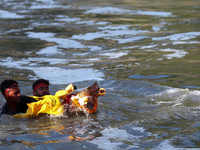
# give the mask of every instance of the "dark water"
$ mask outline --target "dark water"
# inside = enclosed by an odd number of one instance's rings
[[[32,95],[31,85],[36,78],[44,78],[49,80],[51,84],[50,90],[52,94],[72,83],[78,87],[77,91],[83,89],[97,81],[99,85],[107,90],[107,95],[99,97],[98,112],[88,116],[84,114],[57,118],[47,115],[42,115],[27,119],[18,119],[5,115],[0,115],[0,149],[40,149],[44,150],[59,149],[103,149],[107,150],[128,149],[135,150],[140,149],[171,150],[200,149],[200,116],[200,90],[199,48],[200,44],[200,0],[183,0],[179,1],[165,0],[161,1],[157,0],[142,1],[136,0],[114,0],[106,1],[76,0],[72,1],[64,0],[0,0],[0,81],[11,77],[19,82],[22,94]],[[6,102],[0,94],[1,106]]]

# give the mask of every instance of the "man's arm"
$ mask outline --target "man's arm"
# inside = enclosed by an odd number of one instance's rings
[[[21,96],[21,100],[25,103],[37,102],[36,101],[38,100],[35,100],[35,99],[28,96],[22,95]]]

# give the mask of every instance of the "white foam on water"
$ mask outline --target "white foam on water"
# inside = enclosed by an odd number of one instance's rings
[[[164,26],[162,26],[166,24],[166,22],[160,22],[160,24],[155,24],[157,25],[152,26],[152,30],[156,32],[159,31],[161,31],[162,27],[164,31]],[[167,23],[168,25],[170,24],[168,23]]]
[[[110,52],[108,53],[104,53],[99,55],[101,56],[105,56],[111,59],[118,58],[128,54],[129,53],[123,52]]]
[[[142,49],[153,48],[157,46],[158,45],[149,45],[147,46],[141,46],[140,49]]]
[[[158,26],[152,26],[152,30],[156,32],[161,30],[162,26],[156,25]]]
[[[111,23],[107,22],[96,22],[96,24],[94,20],[86,20],[84,21],[78,21],[74,24],[80,24],[93,25],[107,25]]]
[[[113,14],[129,14],[133,11],[129,10],[122,9],[115,7],[93,7],[95,8],[91,8],[91,9],[84,12],[85,13],[101,14],[106,14],[108,13]]]
[[[127,149],[135,147],[135,148],[139,148],[139,146],[137,144],[141,136],[135,136],[131,134],[129,134],[126,130],[115,128],[113,128],[109,127],[111,128],[106,128],[102,131],[101,132],[102,136],[100,137],[98,137],[89,142],[97,145],[99,149],[110,150],[120,149],[120,147],[118,147],[124,143],[124,141],[132,142],[130,143],[134,144],[128,148]]]
[[[10,67],[15,68],[15,67],[20,69],[24,67],[24,65],[31,66],[35,66],[41,63],[49,63],[51,65],[60,64],[64,64],[68,63],[68,60],[64,59],[54,58],[43,58],[45,57],[39,58],[35,57],[33,58],[29,57],[28,59],[14,60],[13,58],[9,57],[5,58],[7,59],[1,59],[2,63],[0,65],[5,66],[6,66]]]
[[[62,54],[62,52],[60,52],[60,50],[58,46],[49,46],[51,47],[47,47],[42,49],[38,52],[35,53],[37,54],[41,54],[39,55],[45,54],[43,55],[48,55],[51,54],[49,55],[58,54]]]
[[[151,96],[156,97],[162,97],[162,99],[166,100],[165,102],[171,101],[174,102],[177,100],[182,100],[187,97],[189,93],[189,89],[184,89],[174,88],[170,88],[168,89],[167,89],[161,92],[151,95]]]
[[[72,55],[77,56],[83,56],[91,54],[88,52],[84,52],[86,53],[75,53]]]
[[[82,44],[81,43],[71,39],[62,38],[58,38],[54,36],[56,35],[53,33],[47,33],[41,32],[37,33],[33,32],[26,32],[30,38],[36,38],[50,42],[52,42],[57,43],[59,47],[64,48],[79,48],[77,49],[84,48],[90,48],[91,51],[101,50],[101,47],[95,46],[86,46]]]
[[[200,96],[200,91],[194,90],[195,91],[190,91],[191,94],[198,96]]]
[[[47,26],[64,26],[65,24],[66,23],[61,23],[55,22],[43,23],[35,22],[30,25],[32,27]]]
[[[32,2],[32,6],[29,7],[29,9],[46,9],[59,8],[63,8],[68,9],[72,7],[70,6],[65,6],[56,4],[56,1],[50,0],[36,0],[36,2]]]
[[[132,127],[133,130],[138,131],[142,133],[143,133],[147,130],[142,127]]]
[[[195,44],[200,43],[200,42],[196,41],[175,41],[174,40],[173,45],[184,44]]]
[[[188,111],[192,111],[192,115],[199,114],[200,101],[199,100],[200,95],[200,91],[196,90],[183,89],[177,88],[169,88],[161,92],[154,94],[148,96],[151,97],[155,100],[156,100],[157,105],[164,104],[172,104],[168,107],[173,107],[177,106],[184,107],[188,109],[190,110]],[[190,104],[189,106],[187,105]]]
[[[101,72],[97,70],[90,68],[72,69],[64,69],[56,67],[37,67],[32,69],[38,77],[42,78],[46,78],[51,82],[49,83],[56,84],[67,84],[75,82],[91,80],[95,80],[102,81],[104,76],[105,75]]]
[[[119,50],[115,48],[107,50],[107,51],[111,52]]]
[[[132,49],[140,47],[141,46],[131,46],[127,47],[122,47],[122,49]]]
[[[97,22],[96,25],[104,25],[111,24],[109,22]]]
[[[16,32],[14,33],[19,32],[22,30],[16,29],[12,29],[8,31],[3,32],[5,33],[3,34],[8,33]]]
[[[134,63],[137,65],[141,65],[141,63]]]
[[[102,59],[98,58],[91,58],[87,59],[84,59],[84,60],[89,62],[92,61],[92,62],[95,61],[100,61]],[[81,60],[81,59],[80,58],[80,60]]]
[[[154,40],[163,40],[168,39],[174,41],[185,40],[189,40],[193,38],[197,38],[195,37],[200,36],[200,32],[188,32],[186,33],[182,33],[174,34],[164,37],[155,37],[151,39]]]
[[[76,40],[93,40],[99,38],[112,39],[118,41],[119,44],[123,44],[129,42],[133,42],[139,40],[141,40],[148,37],[149,36],[133,36],[139,34],[149,32],[144,30],[139,30],[129,29],[130,25],[126,25],[114,26],[108,25],[110,26],[103,27],[99,27],[98,29],[103,31],[100,31],[92,33],[81,34],[77,35],[73,35],[72,38],[68,39],[58,38],[55,37],[55,34],[51,33],[45,33],[41,32],[37,33],[31,32],[27,32],[28,36],[34,38],[39,38],[46,41],[53,42],[53,41],[60,45],[60,47],[67,48],[90,48],[91,51],[95,51],[100,50],[103,48],[96,46],[85,46],[79,42],[75,41]],[[88,24],[93,25],[94,23],[94,21],[81,21],[76,22],[79,18],[61,18],[65,16],[58,16],[60,15],[57,16],[61,19],[55,19],[58,21],[75,22],[77,23],[74,24]],[[47,26],[58,25],[65,25],[61,23],[33,23],[32,26],[42,26],[49,25]],[[126,36],[125,38],[121,38],[122,36]]]
[[[40,4],[37,4],[30,6],[29,9],[46,9],[59,8],[65,8],[63,6],[59,5],[52,5]],[[66,6],[65,7],[66,9]],[[70,7],[69,6],[69,8],[70,8]]]
[[[16,13],[10,12],[4,10],[0,10],[0,18],[7,18],[16,19],[25,18],[25,17],[21,15],[17,15]]]
[[[137,36],[128,38],[127,37],[122,39],[116,39],[114,40],[118,41],[119,44],[124,44],[125,43],[132,42],[136,41],[141,40],[148,37],[149,36]]]
[[[48,78],[49,82],[53,84],[68,84],[74,82],[84,81],[89,80],[96,80],[100,81],[103,80],[104,74],[98,70],[93,69],[91,68],[71,69],[65,69],[57,67],[35,67],[39,64],[37,63],[42,63],[47,62],[50,64],[54,65],[55,64],[64,64],[68,61],[64,59],[50,58],[31,58],[19,60],[12,60],[14,59],[9,57],[5,59],[1,59],[1,66],[5,66],[11,68],[30,70],[32,70],[36,75],[36,77],[31,75],[29,75],[29,78],[33,80],[34,80],[38,77],[39,78]]]
[[[174,14],[173,16],[171,12],[167,12],[159,11],[160,12],[156,11],[137,11],[137,14],[144,15],[158,16],[161,17],[174,17]]]
[[[24,8],[22,9],[26,9],[26,5],[25,7],[24,3],[16,2],[18,3],[11,2],[13,3],[10,3],[12,9],[14,10],[18,10]],[[21,14],[21,11],[17,11],[20,12]],[[7,5],[9,5],[8,2]]]
[[[129,10],[121,8],[113,7],[94,7],[84,12],[85,13],[101,14],[108,14],[106,13],[113,14],[133,14],[146,15],[157,16],[162,17],[166,17],[173,16],[171,12],[155,11],[147,11]]]
[[[170,141],[168,140],[164,140],[163,142],[158,145],[160,146],[156,146],[158,147],[151,149],[154,150],[199,150],[199,148],[176,148],[171,145],[170,146]]]
[[[164,46],[168,45],[168,43],[162,43],[162,46]]]
[[[102,27],[98,27],[99,30],[125,30],[129,28],[130,27],[132,26],[130,25],[107,25],[109,26]]]
[[[82,24],[91,25],[95,25],[95,21],[91,20],[86,20],[88,21],[78,21],[74,24]]]
[[[163,58],[172,59],[173,57],[178,58],[183,58],[186,54],[190,54],[188,52],[181,50],[166,48],[168,49],[159,49],[159,51],[166,52],[173,52],[172,54],[168,54],[162,55],[165,57]],[[157,60],[162,60],[162,58],[161,58]]]
[[[66,17],[60,18],[59,19],[55,19],[55,21],[59,21],[70,22],[75,22],[80,20],[80,18],[69,18],[67,15]]]
[[[95,33],[90,33],[75,35],[72,36],[72,39],[83,40],[93,40],[99,38],[112,39],[118,41],[120,42],[118,43],[122,43],[131,42],[137,40],[139,40],[145,38],[144,36],[139,36],[134,37],[134,35],[149,32],[144,30],[139,30],[129,29],[130,26],[125,25],[121,25],[119,26],[113,26],[101,27],[97,28],[100,30],[101,29],[103,31],[93,32]],[[128,38],[120,39],[118,38],[123,36],[129,36]]]
[[[36,1],[44,3],[49,3],[53,4],[55,2],[52,0],[36,0]]]

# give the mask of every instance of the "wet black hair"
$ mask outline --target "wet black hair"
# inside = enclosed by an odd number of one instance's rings
[[[4,94],[7,88],[9,88],[12,84],[16,83],[18,86],[18,82],[14,80],[10,79],[7,79],[3,81],[0,85],[1,93]]]
[[[41,83],[46,83],[49,87],[49,81],[44,79],[39,79],[35,81],[32,85],[32,89],[34,90],[35,86],[36,86]]]

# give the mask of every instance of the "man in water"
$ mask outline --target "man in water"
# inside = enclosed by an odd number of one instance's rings
[[[36,100],[27,96],[22,95],[20,94],[20,90],[18,86],[18,82],[17,82],[14,80],[13,80],[7,79],[9,80],[4,80],[0,85],[0,87],[2,94],[5,98],[6,99],[6,103],[0,109],[0,114],[4,114],[13,115],[20,113],[26,113],[26,111],[28,108],[27,103],[35,102]]]
[[[39,79],[35,81],[32,86],[33,91],[33,95],[35,96],[42,97],[40,96],[50,95],[49,88],[49,81],[44,79]]]

